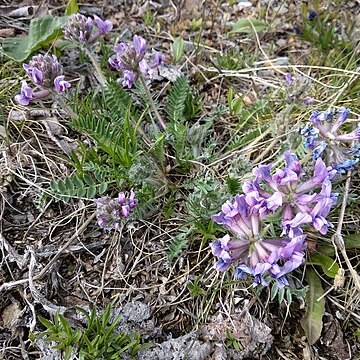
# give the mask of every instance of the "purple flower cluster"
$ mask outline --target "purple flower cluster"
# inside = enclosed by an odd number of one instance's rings
[[[339,133],[340,126],[344,123],[350,114],[350,110],[346,108],[342,108],[336,114],[330,109],[320,112],[314,110],[310,117],[310,124],[303,128],[300,132],[305,138],[304,147],[312,150],[313,159],[317,159],[321,157],[337,171],[341,173],[354,169],[354,166],[359,162],[360,154],[360,146],[359,142],[360,136],[360,124],[352,132],[344,134]],[[350,148],[352,142],[356,143]]]
[[[101,18],[96,15],[93,15],[93,18],[89,17],[79,14],[74,14],[70,16],[68,21],[64,28],[64,36],[66,39],[73,40],[77,41],[83,44],[90,45],[96,42],[99,38],[99,37],[104,35],[111,31],[113,27],[112,23],[108,20],[103,21]]]
[[[311,82],[306,78],[302,76],[297,76],[294,79],[290,73],[286,73],[285,76],[286,90],[287,94],[287,98],[289,102],[296,101],[300,101],[306,105],[310,105],[314,103],[314,98],[307,96],[311,88]]]
[[[109,58],[109,63],[112,68],[122,72],[123,76],[122,81],[122,85],[125,87],[131,88],[140,74],[147,78],[152,78],[158,66],[164,63],[165,59],[164,55],[159,54],[156,50],[152,49],[152,54],[148,53],[146,41],[140,36],[134,35],[132,42],[123,42],[116,44],[114,48],[115,54]]]
[[[108,230],[113,229],[118,230],[120,227],[120,222],[122,218],[126,218],[130,216],[132,209],[136,206],[138,202],[133,191],[130,191],[130,195],[126,195],[123,191],[119,193],[117,198],[110,198],[109,196],[105,196],[94,200],[97,207],[96,213],[98,225],[102,228]]]
[[[221,271],[225,271],[233,263],[237,264],[236,277],[243,278],[248,274],[253,276],[255,285],[260,283],[266,285],[265,274],[273,277],[281,287],[287,284],[285,275],[300,266],[303,261],[306,244],[305,240],[306,236],[303,232],[303,225],[310,225],[322,234],[326,233],[329,227],[333,226],[326,218],[336,202],[336,194],[331,192],[332,187],[331,180],[337,172],[326,167],[321,158],[317,160],[312,177],[307,179],[299,161],[295,155],[289,152],[284,152],[286,167],[277,170],[271,175],[271,165],[263,165],[256,167],[253,171],[254,178],[243,183],[244,195],[237,195],[233,203],[228,201],[223,205],[221,213],[211,216],[213,220],[231,232],[234,236],[233,241],[228,234],[211,244],[212,253],[219,258],[215,267]],[[274,214],[275,210],[281,217],[282,234],[278,238],[266,237],[267,229],[263,227],[264,221]]]
[[[26,81],[22,81],[21,93],[15,96],[15,100],[22,105],[28,105],[31,100],[44,98],[50,95],[52,90],[59,92],[64,92],[71,86],[69,82],[64,79],[66,78],[62,74],[62,69],[55,55],[39,55],[34,56],[28,64],[23,64],[23,67],[33,83],[41,89],[35,93],[30,86],[28,86]]]

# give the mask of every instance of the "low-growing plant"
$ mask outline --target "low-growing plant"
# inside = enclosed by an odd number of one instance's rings
[[[53,322],[39,316],[39,321],[46,327],[45,331],[32,336],[33,341],[37,337],[46,341],[53,345],[53,349],[57,349],[62,352],[65,360],[72,359],[74,355],[83,360],[97,360],[122,359],[125,353],[133,357],[138,353],[138,351],[149,344],[141,344],[140,339],[140,333],[128,334],[119,330],[120,316],[113,316],[112,312],[114,301],[108,305],[104,311],[99,314],[94,307],[90,313],[81,308],[76,308],[78,312],[85,317],[85,325],[81,328],[78,327],[74,329],[63,315],[58,312],[54,315]]]
[[[144,12],[142,16],[142,18],[144,22],[145,26],[152,26],[155,20],[155,17],[150,8],[148,7]]]
[[[327,234],[334,225],[330,215],[338,205],[337,194],[333,191],[346,173],[355,169],[360,160],[360,127],[352,128],[355,121],[345,123],[351,111],[345,108],[312,111],[309,123],[277,147],[286,161],[283,167],[275,159],[270,163],[256,158],[252,167],[252,155],[234,157],[235,150],[252,146],[265,133],[282,136],[289,130],[287,121],[293,109],[313,104],[312,89],[307,79],[285,74],[285,86],[273,99],[266,97],[246,103],[234,96],[233,87],[228,91],[228,108],[219,106],[204,114],[204,104],[186,77],[180,76],[162,93],[154,92],[154,84],[161,76],[161,69],[165,64],[165,56],[152,49],[151,53],[144,38],[134,34],[132,41],[117,43],[111,56],[107,60],[114,73],[104,72],[94,53],[93,44],[113,29],[111,23],[95,16],[91,18],[74,13],[64,28],[64,37],[79,44],[92,61],[100,88],[88,91],[83,99],[76,95],[71,107],[61,98],[70,117],[72,127],[83,135],[76,148],[68,156],[75,169],[75,175],[51,182],[51,189],[57,197],[66,200],[76,197],[95,198],[96,214],[98,225],[106,231],[121,230],[130,214],[149,215],[151,208],[167,219],[174,215],[177,201],[185,211],[177,233],[171,239],[165,252],[168,265],[184,254],[191,244],[190,237],[201,235],[199,246],[201,250],[209,240],[212,253],[217,259],[215,267],[220,273],[234,268],[236,282],[251,279],[253,287],[271,287],[270,298],[291,303],[294,296],[303,298],[305,293],[295,287],[291,279],[306,261],[322,270],[325,275],[335,279],[339,267],[316,239]],[[139,349],[139,338],[113,332],[118,324],[118,319],[110,322],[110,307],[97,320],[95,310],[86,315],[87,329],[74,331],[61,314],[55,314],[54,323],[40,319],[48,329],[42,337],[59,343],[58,348],[64,350],[67,357],[75,349],[85,359],[100,358],[110,352],[114,358],[126,350],[133,354]],[[16,101],[24,106],[51,96],[55,102],[70,89],[70,82],[65,79],[57,57],[47,54],[35,56],[24,68],[36,91],[24,82]],[[301,322],[311,344],[316,341],[321,332],[324,307],[321,281],[314,271],[307,269],[306,315]],[[342,40],[318,18],[317,14],[311,12],[308,19],[317,35],[317,41],[323,49],[340,44]],[[243,19],[236,23],[232,32],[250,34],[266,30],[266,24],[259,20]],[[235,70],[243,66],[245,58],[241,60],[240,54],[229,52],[218,57],[218,67]],[[184,54],[184,41],[178,37],[173,44],[173,61],[180,62]],[[225,132],[222,124],[219,132],[213,121],[230,112],[232,121]],[[234,158],[228,161],[226,176],[217,176],[216,164],[228,157]],[[189,286],[191,296],[205,295],[195,279]],[[217,132],[226,133],[226,139],[218,144]],[[300,146],[300,134],[306,140]],[[229,342],[238,347],[229,334]],[[115,82],[114,72],[121,74]],[[305,28],[304,36],[310,36]]]
[[[241,351],[243,348],[243,344],[242,346],[241,341],[237,340],[233,335],[231,330],[230,329],[226,329],[226,339],[225,344],[228,348],[233,349],[237,351]]]
[[[193,279],[195,280],[189,282],[187,286],[191,297],[201,296],[206,295],[206,290],[201,287],[200,284],[200,279],[201,278],[197,277]]]
[[[179,229],[179,233],[174,237],[171,240],[166,251],[166,255],[168,263],[170,264],[177,258],[188,248],[189,244],[189,240],[192,229],[191,227],[182,227],[180,228]]]
[[[254,54],[252,50],[245,47],[243,50],[233,49],[226,50],[223,52],[217,54],[216,58],[216,62],[217,66],[221,69],[234,70],[238,70],[242,69],[246,67],[252,66],[256,58],[256,54]]]
[[[306,5],[302,5],[303,19],[301,26],[296,25],[295,30],[303,39],[315,45],[323,51],[328,52],[335,48],[348,51],[351,50],[351,37],[352,27],[346,29],[345,34],[343,35],[338,34],[335,28],[332,24],[334,20],[334,13],[330,12],[324,13],[318,11],[314,8]]]

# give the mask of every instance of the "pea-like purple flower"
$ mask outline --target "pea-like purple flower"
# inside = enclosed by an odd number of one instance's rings
[[[117,198],[110,198],[109,196],[105,196],[94,200],[97,207],[96,211],[97,221],[99,226],[104,229],[107,230],[113,229],[118,230],[120,227],[121,219],[129,217],[133,209],[137,204],[138,202],[133,191],[130,191],[130,194],[125,194],[124,192],[120,192]]]
[[[308,16],[307,17],[309,21],[314,21],[319,15],[315,9],[310,9],[308,13]]]
[[[272,164],[261,165],[253,169],[254,179],[243,181],[243,195],[236,195],[233,202],[227,201],[222,206],[222,210],[219,214],[213,215],[212,219],[231,233],[209,244],[213,254],[218,259],[215,266],[219,271],[225,271],[232,265],[236,265],[236,277],[242,279],[250,275],[254,280],[254,286],[258,284],[267,285],[270,278],[274,278],[280,288],[288,284],[286,275],[297,268],[303,263],[306,244],[303,226],[311,226],[322,234],[326,234],[328,228],[333,226],[328,219],[331,208],[336,204],[337,194],[332,193],[332,180],[337,172],[324,164],[321,158],[317,159],[312,176],[307,176],[295,154],[287,151],[283,154],[285,158],[285,167],[272,171]],[[279,237],[267,235],[268,228],[264,227],[264,221],[270,218],[273,223],[274,216],[281,216],[282,233]]]
[[[140,36],[136,35],[134,35],[133,39],[133,43],[137,59],[143,59],[147,50],[147,45],[145,39]]]
[[[33,100],[36,99],[40,99],[45,98],[49,96],[51,92],[50,90],[42,90],[35,92],[33,90],[27,83],[26,81],[22,81],[21,93],[15,96],[15,101],[21,105],[26,106]]]
[[[236,195],[233,203],[227,201],[222,207],[222,211],[218,214],[212,216],[212,220],[223,226],[233,234],[234,240],[228,234],[214,242],[210,244],[213,255],[218,258],[215,267],[220,271],[225,271],[233,264],[237,264],[236,276],[243,279],[248,273],[254,277],[254,285],[259,284],[268,285],[264,275],[274,277],[281,287],[288,282],[283,277],[289,272],[295,269],[302,264],[304,255],[303,251],[306,247],[305,239],[305,235],[301,234],[293,238],[288,237],[280,238],[270,238],[266,237],[266,229],[263,229],[260,208],[250,198],[245,195]]]
[[[153,78],[158,66],[164,63],[165,57],[157,52],[153,49],[151,54],[147,52],[148,48],[145,39],[135,34],[132,42],[123,42],[116,44],[114,48],[115,54],[109,58],[109,63],[111,67],[123,73],[122,85],[125,87],[131,88],[139,76],[140,74],[146,78]]]
[[[54,55],[39,55],[34,56],[28,64],[23,64],[24,69],[31,80],[39,89],[39,91],[34,91],[31,87],[27,85],[26,81],[23,81],[20,94],[15,96],[15,100],[22,105],[28,105],[32,100],[45,98],[51,94],[52,90],[59,92],[65,92],[71,85],[62,74],[62,68],[58,61],[57,57]]]
[[[126,70],[124,71],[123,72],[122,84],[124,88],[125,87],[132,88],[133,85],[136,80],[136,73],[132,71]]]
[[[285,233],[289,233],[291,237],[300,235],[302,232],[300,226],[304,224],[309,224],[324,234],[329,226],[333,226],[328,222],[322,226],[318,225],[319,217],[326,218],[332,208],[336,203],[336,194],[331,193],[332,185],[330,180],[335,176],[336,172],[331,167],[327,167],[320,157],[317,159],[312,177],[308,178],[303,171],[300,162],[294,153],[288,152],[284,153],[286,167],[277,170],[271,175],[271,165],[261,165],[253,169],[254,179],[245,181],[243,185],[243,190],[246,195],[247,202],[255,205],[259,210],[260,215],[263,219],[272,211],[277,210],[282,212],[282,221]],[[323,207],[321,214],[318,206],[319,202]],[[316,193],[316,189],[321,190]]]
[[[33,91],[31,87],[29,86],[28,86],[26,81],[22,81],[21,93],[15,96],[15,100],[21,105],[27,106],[29,103],[33,98]]]
[[[108,20],[103,21],[101,18],[96,15],[93,15],[96,26],[98,30],[99,35],[104,35],[112,31],[113,27],[112,23]]]
[[[54,87],[57,92],[63,92],[67,90],[67,89],[71,87],[71,84],[67,81],[64,80],[65,76],[61,75],[59,76],[57,76],[54,80]]]
[[[339,173],[344,173],[349,170],[352,170],[359,161],[360,157],[359,145],[360,133],[360,123],[354,131],[344,134],[339,132],[341,126],[346,120],[350,114],[350,110],[346,108],[342,108],[336,113],[330,109],[320,112],[314,110],[310,117],[311,123],[299,131],[305,138],[304,147],[312,150],[313,159],[317,159],[321,157]],[[354,142],[352,146],[350,144]]]
[[[54,55],[43,55],[39,54],[39,55],[34,56],[28,64],[23,64],[23,67],[27,74],[34,84],[44,88],[48,88],[49,89],[53,87],[55,78],[61,75],[62,68],[61,67],[56,56]]]
[[[110,32],[113,27],[112,23],[108,20],[103,21],[101,18],[96,15],[93,16],[93,18],[85,16],[81,14],[74,14],[69,17],[68,23],[64,27],[64,37],[67,39],[76,41],[86,45],[90,45],[95,43],[100,37]]]

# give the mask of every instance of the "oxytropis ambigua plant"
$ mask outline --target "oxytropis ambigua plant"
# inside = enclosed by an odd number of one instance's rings
[[[138,204],[138,200],[137,200],[133,191],[130,191],[130,194],[125,194],[124,192],[120,192],[117,198],[110,198],[109,196],[105,196],[94,200],[97,207],[96,213],[98,224],[102,229],[108,230],[112,229],[119,230],[121,226],[121,220],[129,217],[134,207]]]
[[[359,161],[360,155],[360,147],[359,143],[360,135],[360,123],[356,129],[348,133],[343,134],[339,132],[341,126],[346,120],[350,114],[350,110],[346,108],[341,108],[336,113],[330,109],[320,112],[313,110],[310,119],[310,123],[299,132],[305,137],[304,147],[312,150],[312,155],[313,159],[317,159],[321,157],[337,171],[342,174],[349,170],[352,170]],[[351,145],[352,141],[355,144]]]
[[[34,56],[28,64],[23,64],[23,67],[33,84],[37,86],[39,90],[35,91],[29,86],[25,80],[22,82],[21,93],[15,96],[15,100],[22,105],[28,105],[32,100],[45,98],[52,94],[54,91],[58,93],[66,91],[71,85],[62,74],[62,68],[58,61],[57,57],[54,55],[43,55],[39,54],[39,55]]]
[[[212,253],[219,258],[215,266],[220,271],[226,271],[232,263],[236,265],[236,277],[243,278],[248,274],[254,276],[254,285],[260,284],[267,285],[266,277],[273,277],[281,288],[288,283],[285,275],[297,268],[303,263],[306,238],[303,227],[308,224],[324,235],[332,225],[327,219],[328,214],[336,202],[336,194],[331,192],[332,188],[331,179],[337,174],[331,167],[327,167],[321,159],[317,160],[312,178],[307,178],[297,157],[290,152],[284,152],[286,167],[277,170],[271,175],[271,165],[263,165],[256,167],[253,171],[254,178],[244,182],[243,187],[244,195],[236,195],[233,203],[228,201],[223,205],[221,213],[211,216],[213,220],[224,227],[232,233],[233,239],[228,234],[211,244]],[[269,226],[264,226],[267,220],[272,221],[275,211],[281,216],[282,233],[278,236],[268,236]]]

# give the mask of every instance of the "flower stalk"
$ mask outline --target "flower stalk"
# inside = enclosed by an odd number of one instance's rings
[[[99,63],[98,63],[90,49],[88,47],[84,47],[85,51],[89,58],[95,70],[97,79],[102,86],[104,86],[106,82],[106,80],[103,72],[100,67]]]
[[[148,86],[145,79],[152,79],[156,73],[158,67],[165,62],[164,56],[153,49],[151,54],[147,52],[147,45],[145,39],[135,34],[132,42],[121,42],[115,45],[114,50],[116,53],[109,58],[109,63],[112,68],[121,72],[123,76],[122,79],[119,79],[124,87],[131,88],[137,79],[140,79],[144,89],[151,108],[155,115],[160,126],[164,129],[166,129],[166,125],[154,103]]]
[[[159,123],[164,130],[166,129],[166,125],[155,104],[153,100],[150,92],[145,79],[141,72],[139,77],[144,89],[150,105]]]

